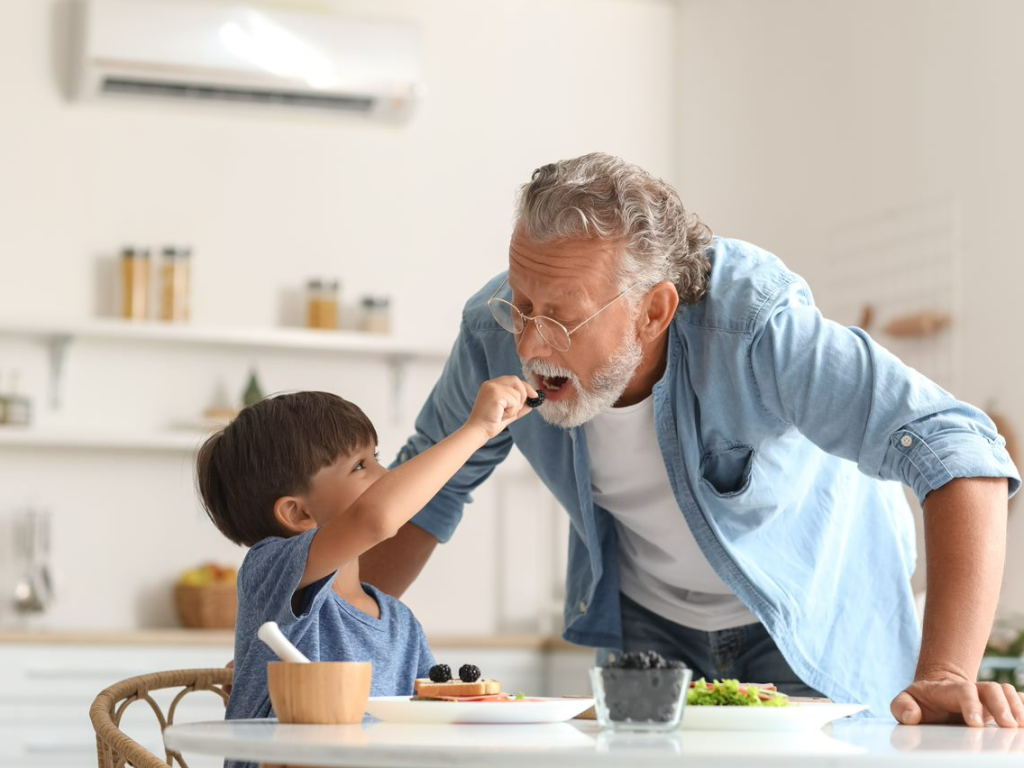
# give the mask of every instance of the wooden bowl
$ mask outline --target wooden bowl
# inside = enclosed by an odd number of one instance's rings
[[[371,662],[314,662],[308,663],[268,662],[268,687],[273,708],[280,722],[292,724],[354,724],[362,721],[371,690],[372,666]]]

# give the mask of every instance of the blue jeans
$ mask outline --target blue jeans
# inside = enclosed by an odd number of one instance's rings
[[[667,659],[684,661],[693,671],[693,679],[705,678],[709,680],[734,678],[744,682],[774,683],[783,693],[796,696],[823,696],[797,677],[762,624],[758,623],[711,632],[694,630],[675,623],[648,610],[621,594],[621,606],[624,646],[623,651],[655,650]],[[598,664],[604,666],[615,649],[600,649],[598,653]]]

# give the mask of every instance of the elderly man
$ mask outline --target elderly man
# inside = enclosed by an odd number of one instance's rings
[[[990,419],[901,363],[862,331],[828,322],[815,307],[808,286],[772,255],[745,242],[714,237],[695,215],[686,213],[675,189],[616,157],[593,154],[541,167],[521,190],[507,269],[468,301],[451,357],[398,460],[404,462],[462,425],[482,380],[519,372],[547,396],[537,415],[518,422],[486,445],[408,526],[363,558],[364,579],[400,595],[416,576],[436,545],[451,538],[470,495],[516,445],[571,517],[564,637],[608,652],[651,649],[688,663],[696,676],[773,682],[789,693],[820,692],[836,700],[866,703],[877,716],[888,710],[902,723],[962,721],[971,725],[1024,726],[1024,703],[1015,689],[974,682],[996,606],[1003,568],[1008,494],[1019,488],[1019,478]],[[915,564],[913,522],[899,483],[908,485],[924,504],[929,599],[920,637],[909,580]]]

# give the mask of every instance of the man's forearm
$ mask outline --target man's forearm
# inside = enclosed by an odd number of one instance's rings
[[[399,598],[416,579],[432,553],[438,542],[432,535],[413,523],[406,523],[395,536],[382,542],[360,556],[359,560],[360,572],[360,579],[373,585],[385,593]]]
[[[916,676],[918,680],[958,677],[971,682],[975,679],[991,628],[1001,587],[1005,556],[1007,501],[1007,480],[1000,478],[960,478],[927,495],[924,506],[927,594],[921,651]]]

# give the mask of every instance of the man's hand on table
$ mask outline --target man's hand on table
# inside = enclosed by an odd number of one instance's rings
[[[935,680],[918,680],[897,696],[891,704],[891,712],[899,723],[909,725],[936,723],[965,723],[970,726],[981,727],[990,722],[1009,728],[1024,727],[1024,696],[1011,685],[992,682],[976,683],[965,679],[950,678]]]

